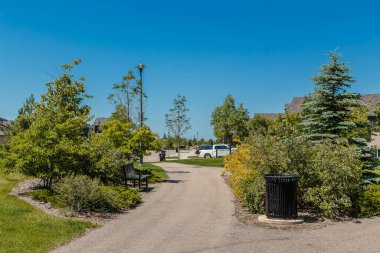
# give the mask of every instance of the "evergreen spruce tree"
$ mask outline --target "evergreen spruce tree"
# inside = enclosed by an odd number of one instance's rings
[[[359,125],[355,123],[352,117],[352,110],[359,107],[364,106],[364,104],[360,99],[360,95],[347,91],[355,81],[351,75],[349,74],[350,70],[346,63],[340,61],[339,55],[335,51],[328,53],[330,61],[321,67],[319,74],[311,79],[315,82],[315,91],[305,98],[302,108],[302,124],[306,133],[305,137],[314,142],[320,142],[324,140],[331,140],[335,142],[353,143],[362,146],[366,141],[365,139],[352,136],[352,132],[358,129]]]

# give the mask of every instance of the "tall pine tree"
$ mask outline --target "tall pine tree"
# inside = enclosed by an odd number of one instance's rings
[[[340,61],[339,53],[333,52],[327,53],[331,60],[320,68],[319,74],[311,79],[315,82],[315,91],[306,97],[302,109],[303,126],[306,134],[306,138],[315,142],[320,142],[327,139],[336,142],[354,143],[361,146],[366,140],[362,138],[358,138],[350,134],[359,127],[353,120],[351,110],[365,105],[360,99],[360,95],[347,91],[355,81],[349,73],[350,69],[346,63]]]

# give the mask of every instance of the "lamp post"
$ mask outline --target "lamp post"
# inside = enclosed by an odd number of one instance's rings
[[[143,69],[146,67],[141,63],[140,63],[135,67],[139,70],[140,78],[139,82],[140,100],[140,116],[139,114],[140,122],[140,130],[143,126],[143,92],[142,88],[143,82],[142,75]],[[140,164],[143,165],[143,154],[141,154],[140,157]],[[142,147],[141,139],[140,142],[140,152]]]

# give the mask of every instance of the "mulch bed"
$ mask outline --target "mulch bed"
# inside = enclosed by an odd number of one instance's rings
[[[70,218],[84,220],[92,222],[99,225],[102,225],[115,218],[115,217],[121,213],[80,213],[71,211],[67,209],[62,208],[58,208],[52,207],[50,203],[46,203],[35,200],[28,195],[36,188],[42,186],[42,180],[35,178],[20,182],[17,186],[12,189],[11,194],[21,199],[35,207],[50,215],[63,218]]]
[[[322,218],[305,211],[298,211],[298,215],[304,218],[304,222],[302,224],[284,225],[267,224],[258,221],[258,217],[262,214],[256,214],[252,213],[249,209],[243,206],[239,200],[236,197],[234,201],[235,207],[235,211],[234,215],[240,223],[250,226],[256,226],[274,229],[294,229],[298,230],[311,229],[317,229],[325,227],[330,225],[334,225],[336,222],[330,219]],[[229,183],[229,177],[228,173],[224,173],[223,177],[226,183],[230,188],[232,190]]]

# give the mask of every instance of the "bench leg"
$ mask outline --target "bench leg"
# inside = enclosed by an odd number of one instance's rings
[[[146,188],[148,188],[148,176],[146,179]]]
[[[140,190],[141,188],[141,180],[138,181],[139,187]]]
[[[136,180],[133,180],[133,187],[136,188]]]

